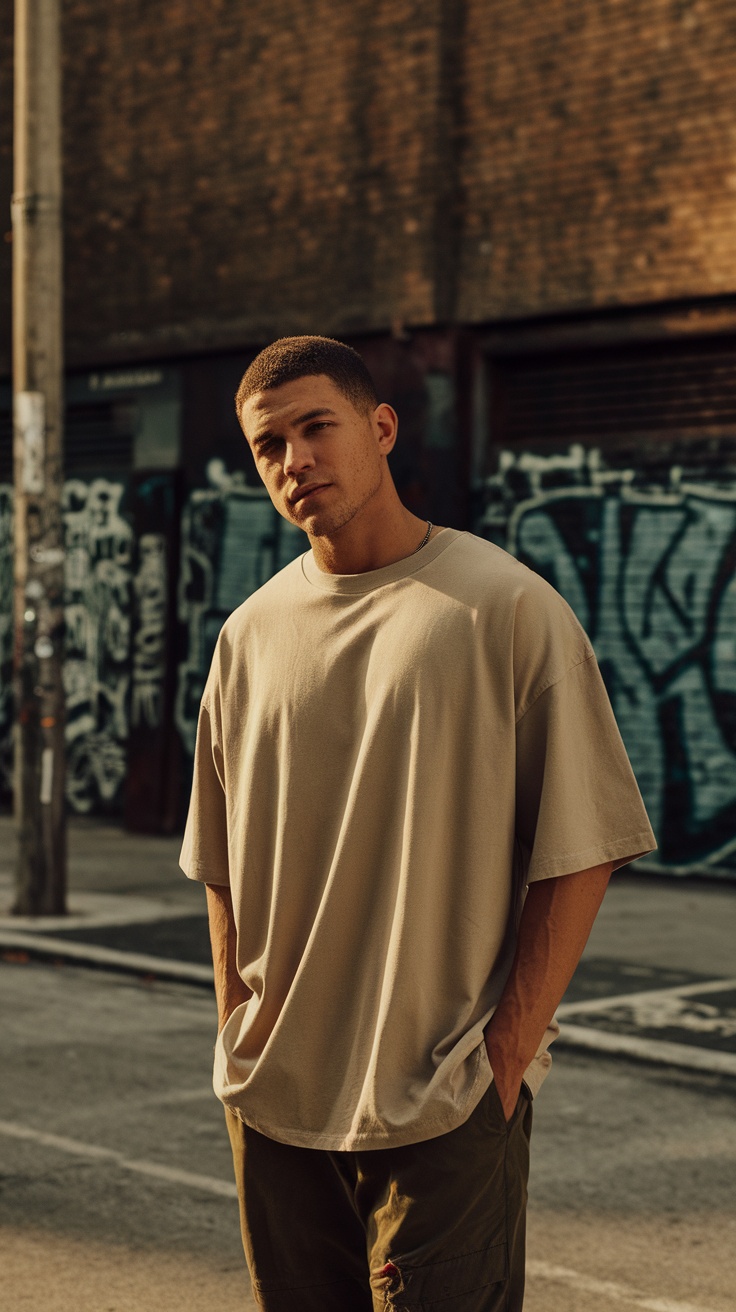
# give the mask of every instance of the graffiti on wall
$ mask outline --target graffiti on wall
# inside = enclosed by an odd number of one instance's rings
[[[241,472],[229,474],[220,460],[212,460],[207,468],[209,487],[192,491],[185,505],[182,520],[178,615],[185,631],[185,655],[178,669],[175,721],[188,751],[193,754],[199,706],[218,634],[227,616],[247,597],[309,546],[305,534],[277,514],[264,490],[248,487]]]
[[[659,842],[658,862],[671,867],[736,867],[736,478],[730,483],[689,482],[682,468],[670,467],[661,485],[640,486],[632,470],[607,470],[599,453],[578,446],[561,456],[503,452],[498,474],[486,482],[483,509],[475,531],[498,542],[548,579],[572,606],[592,640],[623,737]]]
[[[67,714],[67,796],[71,808],[80,814],[116,806],[127,769],[127,747],[131,727],[158,728],[162,723],[166,665],[167,547],[163,533],[143,532],[137,543],[125,503],[126,484],[111,479],[67,480],[64,490],[66,636],[64,674]],[[219,630],[231,611],[307,546],[303,533],[279,517],[264,491],[246,486],[242,474],[230,475],[218,460],[208,468],[209,486],[191,492],[183,512],[177,615],[184,628],[184,657],[177,671],[176,723],[186,747],[193,753],[199,704]],[[7,795],[12,786],[12,487],[0,487],[0,782]]]
[[[117,797],[125,771],[125,747],[128,731],[129,656],[131,619],[131,568],[132,528],[121,511],[124,484],[100,478],[87,481],[72,478],[64,484],[63,509],[66,554],[65,571],[65,646],[64,679],[66,702],[67,798],[73,810],[86,814],[101,803],[110,804]],[[12,487],[0,487],[0,765],[3,792],[12,790]]]
[[[66,703],[67,797],[75,812],[88,812],[115,799],[125,774],[129,712],[130,656],[133,529],[120,509],[125,489],[122,483],[99,478],[88,481],[73,479],[65,482],[63,500],[66,557],[65,574],[65,616],[66,630],[64,676]]]
[[[131,724],[155,728],[161,724],[163,713],[163,693],[166,670],[166,621],[168,578],[165,536],[158,533],[143,533],[138,542],[138,566],[134,580],[136,626],[133,647],[131,712]]]

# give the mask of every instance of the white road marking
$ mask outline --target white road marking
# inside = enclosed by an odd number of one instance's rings
[[[574,1015],[596,1013],[620,1006],[634,1006],[640,1002],[655,1002],[659,998],[665,999],[677,997],[693,997],[706,994],[736,989],[736,978],[705,981],[695,984],[686,984],[663,989],[655,989],[561,1004],[555,1013],[560,1020]]]
[[[190,982],[200,984],[214,984],[213,967],[143,954],[135,953],[41,935],[0,931],[0,950],[27,951],[57,958],[120,969],[137,974],[150,974],[162,978],[171,978],[181,982]]]
[[[631,1057],[657,1064],[732,1076],[736,1074],[736,1054],[698,1046],[645,1038],[577,1025],[577,1016],[602,1014],[617,1007],[630,1007],[634,1013],[638,1002],[656,1006],[657,999],[689,998],[736,989],[736,979],[725,978],[690,984],[561,1004],[556,1013],[558,1019],[573,1022],[563,1026],[558,1042],[562,1045]],[[0,950],[27,951],[38,955],[112,968],[136,975],[145,974],[182,983],[213,986],[214,976],[212,967],[55,938],[45,934],[8,933],[0,927]]]
[[[235,1184],[215,1178],[192,1173],[137,1159],[130,1159],[117,1151],[37,1130],[12,1122],[0,1121],[0,1134],[17,1140],[26,1141],[83,1159],[110,1162],[118,1168],[231,1199],[238,1197]],[[595,1278],[583,1273],[535,1259],[528,1259],[527,1274],[531,1278],[565,1284],[579,1291],[625,1304],[639,1312],[710,1312],[707,1308],[676,1300],[648,1296],[628,1286]]]
[[[636,1027],[638,1009],[646,1009],[650,1026],[660,1003],[663,1020],[672,1013],[672,1003],[678,999],[685,1000],[736,989],[736,979],[725,978],[671,987],[565,1003],[557,1007],[557,1019],[570,1022],[562,1026],[559,1042],[568,1046],[632,1057],[654,1063],[732,1076],[736,1074],[736,1054],[705,1047],[586,1027],[578,1024],[578,1018],[601,1016],[616,1009],[629,1009]]]
[[[703,1048],[698,1046],[645,1038],[581,1026],[572,1023],[563,1025],[556,1043],[565,1046],[632,1057],[655,1064],[732,1076],[736,1076],[736,1054]]]
[[[673,1030],[688,1031],[694,1036],[713,1036],[723,1040],[736,1040],[736,1009],[734,1005],[718,1006],[702,998],[678,997],[639,999],[633,1005],[614,1007],[608,1015],[618,1017],[623,1016],[626,1026],[633,1024],[637,1030]],[[731,994],[736,1002],[736,990]],[[736,1050],[733,1041],[730,1046]]]
[[[118,1151],[37,1130],[12,1122],[0,1121],[0,1134],[19,1140],[26,1141],[83,1159],[109,1162],[121,1169],[228,1198],[237,1198],[236,1184],[215,1178],[189,1172],[142,1160],[128,1158]]]
[[[570,1269],[558,1266],[542,1261],[529,1259],[527,1263],[527,1274],[530,1278],[565,1284],[584,1293],[607,1298],[611,1301],[623,1303],[640,1312],[710,1312],[705,1307],[671,1299],[648,1296],[628,1286],[598,1279]]]

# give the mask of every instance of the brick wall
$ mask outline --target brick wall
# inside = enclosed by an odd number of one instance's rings
[[[449,0],[252,0],[172,0],[152,7],[141,0],[65,0],[63,12],[67,322],[69,361],[79,363],[257,343],[283,331],[318,330],[344,334],[384,331],[393,323],[476,322],[591,307],[736,291],[735,165],[736,109],[731,76],[736,54],[736,16],[728,0]],[[0,80],[0,185],[9,192],[9,6],[4,7],[0,47],[6,75]],[[0,353],[8,367],[9,315],[3,311]],[[1,244],[3,294],[9,287],[9,246]]]
[[[303,330],[372,330],[400,317],[431,321],[433,280],[427,252],[434,229],[433,187],[439,172],[432,158],[438,107],[438,5],[406,0],[335,4],[334,0],[259,0],[245,7],[231,0],[180,0],[152,7],[141,0],[67,0],[64,12],[67,331],[70,358],[145,352],[258,341],[276,333]]]
[[[728,0],[634,0],[525,0],[523,5],[515,0],[467,0],[466,61],[466,144],[460,167],[466,210],[458,319],[471,321],[589,306],[616,305],[736,291],[736,102],[732,91],[736,56],[736,12]]]

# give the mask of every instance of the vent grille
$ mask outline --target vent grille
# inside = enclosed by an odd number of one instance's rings
[[[136,408],[134,404],[117,402],[103,402],[94,404],[68,405],[66,412],[65,437],[65,472],[67,476],[82,473],[109,472],[127,473],[132,466]]]
[[[646,435],[707,432],[736,435],[736,341],[720,342],[716,348],[712,343],[680,344],[613,351],[593,351],[496,360],[494,364],[494,442],[499,443],[582,440]]]

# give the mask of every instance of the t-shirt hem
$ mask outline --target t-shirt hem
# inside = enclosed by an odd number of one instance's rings
[[[656,850],[656,842],[653,835],[649,829],[644,829],[620,839],[601,843],[585,849],[560,853],[531,866],[526,881],[531,883],[548,878],[561,876],[592,868],[611,861],[614,869]]]
[[[225,1107],[251,1128],[269,1138],[292,1146],[334,1151],[366,1151],[401,1147],[438,1137],[456,1129],[468,1119],[492,1082],[493,1077],[489,1063],[478,1061],[475,1077],[462,1105],[451,1109],[444,1115],[426,1119],[421,1117],[405,1127],[394,1127],[378,1132],[340,1135],[310,1132],[300,1129],[273,1125],[250,1115],[232,1100],[220,1097]]]

